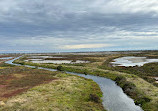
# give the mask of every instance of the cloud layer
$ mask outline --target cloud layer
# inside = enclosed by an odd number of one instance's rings
[[[158,49],[157,40],[158,42],[158,1],[156,0],[103,0],[57,0],[30,0],[32,1],[24,0],[1,0],[0,3],[1,10],[0,11],[0,52],[3,52],[5,50],[9,52],[19,50],[39,52],[67,51],[76,51],[111,50],[117,50],[150,49]]]

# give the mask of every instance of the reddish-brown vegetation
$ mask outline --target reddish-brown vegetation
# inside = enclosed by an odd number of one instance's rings
[[[3,101],[6,100],[11,97],[22,93],[26,91],[34,86],[44,83],[47,83],[55,79],[57,79],[53,76],[56,75],[56,72],[53,72],[41,70],[27,68],[21,67],[11,67],[4,69],[0,69],[0,101],[3,100]]]
[[[6,93],[3,95],[1,96],[4,98],[8,98],[16,95],[28,90],[30,88],[21,88],[23,89],[18,89],[11,92]]]

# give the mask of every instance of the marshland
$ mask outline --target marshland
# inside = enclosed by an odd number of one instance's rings
[[[45,110],[61,110],[66,108],[66,110],[91,110],[124,111],[150,111],[157,111],[158,107],[158,85],[157,81],[158,73],[158,65],[157,61],[147,62],[146,63],[146,59],[151,60],[157,60],[158,56],[158,51],[140,51],[138,52],[116,52],[108,53],[104,52],[100,53],[97,52],[93,53],[74,53],[52,54],[29,54],[10,56],[16,59],[12,59],[4,60],[1,63],[0,73],[1,79],[0,85],[1,87],[1,93],[0,97],[1,101],[1,105],[0,110],[24,110],[22,109],[31,110],[38,110],[42,108]],[[49,60],[56,61],[87,61],[89,62],[71,63],[44,63],[46,62],[38,63],[34,63],[34,61],[45,61]],[[115,61],[119,64],[123,63],[128,65],[128,66],[118,65],[114,65]],[[133,63],[139,63],[142,65],[133,65]],[[122,60],[122,58],[126,58],[129,60]],[[131,66],[129,66],[129,61],[131,60],[133,62],[130,62]],[[42,98],[38,98],[39,95]]]

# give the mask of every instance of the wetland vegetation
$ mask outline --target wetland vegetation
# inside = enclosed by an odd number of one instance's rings
[[[122,52],[111,54],[93,54],[87,55],[73,54],[69,55],[69,54],[62,55],[58,55],[56,54],[55,56],[64,58],[74,59],[79,60],[83,60],[90,61],[90,63],[86,63],[82,64],[83,63],[75,64],[63,64],[59,65],[55,64],[40,64],[29,62],[24,62],[25,59],[26,61],[27,56],[25,56],[15,61],[15,63],[24,64],[43,67],[56,69],[60,67],[60,70],[65,71],[81,73],[88,74],[109,78],[115,81],[123,89],[125,93],[135,100],[135,103],[141,105],[142,109],[146,111],[157,111],[158,109],[158,91],[157,84],[155,81],[153,77],[157,77],[158,67],[157,63],[152,63],[146,64],[141,67],[136,66],[134,67],[113,67],[111,63],[115,58],[130,56],[142,57],[146,57],[151,59],[155,59],[158,58],[158,52],[154,51],[145,52],[147,51],[137,53],[139,52],[134,53],[126,52]]]
[[[105,77],[115,81],[123,90],[127,95],[134,99],[135,104],[140,105],[144,111],[157,111],[158,109],[158,83],[156,83],[154,78],[158,76],[158,63],[148,63],[141,66],[134,66],[130,67],[120,66],[113,67],[112,63],[114,59],[122,57],[132,56],[137,57],[145,57],[148,59],[157,59],[158,57],[158,52],[156,51],[146,51],[140,52],[119,52],[104,54],[105,53],[100,53],[98,54],[97,52],[92,54],[91,53],[87,54],[74,53],[68,54],[69,53],[63,54],[40,54],[41,58],[37,57],[40,55],[35,55],[33,56],[35,57],[31,59],[41,59],[42,56],[44,60],[67,60],[78,61],[76,60],[85,61],[90,61],[87,63],[83,63],[69,64],[65,63],[58,65],[60,64],[46,63],[34,63],[30,61],[25,61],[29,59],[30,59],[32,55],[26,55],[17,60],[13,62],[18,64],[25,65],[29,65],[33,66],[40,67],[55,69],[56,69],[63,72],[57,72],[55,73],[60,73],[59,75],[65,71],[80,73],[85,74],[85,75],[89,74],[102,77]],[[99,104],[99,108],[103,108],[98,100],[96,96],[92,94],[90,94],[89,98],[92,98],[88,100],[95,102],[93,103],[95,103]],[[101,98],[100,94],[97,96]],[[51,80],[51,77],[47,77],[50,78]],[[98,94],[97,92],[96,95]]]

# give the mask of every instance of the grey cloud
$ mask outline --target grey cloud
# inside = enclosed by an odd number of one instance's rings
[[[146,1],[142,0],[94,0],[57,0],[30,0],[32,1],[24,0],[1,0],[0,3],[1,10],[0,11],[0,40],[4,40],[5,42],[3,45],[1,44],[4,48],[14,46],[14,48],[24,47],[24,50],[27,46],[27,44],[21,44],[28,40],[29,48],[42,47],[52,49],[48,47],[57,47],[62,44],[67,45],[82,44],[80,43],[88,44],[92,43],[96,44],[100,43],[101,44],[105,43],[116,44],[119,48],[123,47],[122,43],[129,42],[129,38],[133,38],[133,42],[140,42],[139,38],[145,38],[144,42],[150,40],[144,37],[153,37],[157,40],[158,33],[157,28],[158,30],[158,12],[158,2],[155,0]],[[48,40],[53,41],[48,43],[47,44]],[[22,43],[18,43],[19,39]],[[145,47],[143,44],[139,46]],[[127,47],[131,45],[126,44]],[[4,47],[4,44],[8,45]]]

